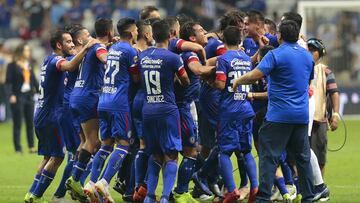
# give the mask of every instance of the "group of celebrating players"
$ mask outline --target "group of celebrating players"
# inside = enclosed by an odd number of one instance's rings
[[[66,202],[65,194],[68,190],[72,198],[84,202],[115,202],[110,191],[110,181],[117,174],[115,189],[122,194],[125,201],[136,202],[164,202],[174,201],[179,203],[204,201],[212,198],[214,202],[235,202],[247,198],[249,202],[254,202],[258,191],[257,168],[252,153],[252,138],[257,149],[258,132],[264,118],[267,106],[266,78],[262,78],[254,85],[237,85],[237,79],[254,68],[269,51],[279,46],[276,25],[257,11],[246,12],[230,11],[221,17],[218,31],[207,33],[200,24],[185,16],[161,18],[156,7],[147,7],[141,12],[139,22],[131,18],[121,18],[116,25],[118,36],[114,36],[113,22],[109,19],[98,19],[95,23],[96,38],[92,38],[86,28],[78,24],[69,25],[54,32],[49,40],[54,53],[45,58],[40,73],[40,94],[34,120],[36,133],[39,140],[38,151],[43,157],[31,187],[25,197],[25,202],[43,202],[42,196],[54,178],[57,170],[63,161],[66,147],[68,158],[61,182],[53,197],[52,202]],[[301,201],[301,192],[297,186],[296,168],[288,163],[285,151],[278,164],[272,199],[288,202],[294,200]],[[283,15],[282,22],[284,29],[279,33],[286,32],[287,23],[294,22],[301,27],[301,15],[290,12]],[[315,182],[314,201],[329,195],[328,190],[322,180]],[[236,155],[241,179],[240,188],[236,187],[231,159],[232,152]],[[161,168],[162,169],[163,189],[161,197],[156,197],[155,193]],[[195,185],[193,191],[189,193],[189,183],[192,179]],[[299,36],[299,42],[306,47],[305,40]],[[183,157],[179,166],[178,161],[179,151]],[[89,182],[85,182],[90,173]]]

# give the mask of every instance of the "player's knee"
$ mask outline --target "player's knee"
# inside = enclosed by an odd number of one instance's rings
[[[194,147],[183,147],[183,156],[194,158],[196,158],[198,153],[196,148]]]
[[[140,149],[143,149],[141,150],[145,149],[145,143],[144,139],[140,139]]]
[[[117,145],[128,146],[129,146],[129,141],[124,139],[116,139],[115,141]]]
[[[102,143],[102,145],[111,146],[115,145],[114,144],[114,139],[112,138],[107,138],[101,141]]]

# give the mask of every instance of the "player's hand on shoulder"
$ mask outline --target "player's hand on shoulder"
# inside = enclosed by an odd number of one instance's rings
[[[253,101],[254,100],[254,96],[253,92],[248,92],[247,97],[248,100]]]
[[[99,43],[101,42],[97,39],[91,38],[85,46],[87,50],[88,49],[90,48],[97,43]]]
[[[269,45],[269,39],[265,36],[261,36],[259,39],[259,47],[261,48],[267,45]]]

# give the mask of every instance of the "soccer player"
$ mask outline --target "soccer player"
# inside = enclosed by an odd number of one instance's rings
[[[179,168],[177,186],[174,191],[174,197],[176,202],[197,202],[188,192],[188,186],[195,169],[195,165],[197,156],[197,151],[198,139],[197,128],[190,110],[191,103],[198,99],[200,87],[200,81],[198,77],[210,75],[215,67],[203,66],[202,63],[196,53],[192,52],[184,52],[179,55],[182,57],[186,71],[190,80],[190,85],[184,88],[180,83],[175,83],[175,91],[176,103],[179,109],[181,124],[181,128],[182,144],[183,148],[182,152],[183,158]],[[205,31],[199,23],[189,22],[184,24],[180,31],[180,35],[181,39],[193,42],[203,46],[207,45],[207,38],[205,34]]]
[[[276,36],[277,27],[274,21],[270,19],[266,18],[265,18],[264,22],[264,26],[265,32],[270,34]]]
[[[180,132],[180,121],[179,112],[175,102],[174,87],[174,76],[176,75],[183,85],[188,85],[190,81],[184,68],[181,57],[167,50],[170,38],[170,27],[163,19],[152,23],[153,32],[153,36],[156,42],[156,47],[151,47],[140,53],[139,61],[141,74],[142,87],[145,92],[145,100],[142,113],[143,123],[143,133],[145,140],[146,147],[151,156],[148,163],[148,168],[147,195],[144,201],[145,203],[156,202],[155,192],[158,181],[160,169],[163,167],[163,183],[164,181],[162,196],[160,202],[168,202],[169,196],[175,182],[177,170],[177,164],[178,152],[182,150]]]
[[[79,138],[84,136],[80,131],[80,124],[74,119],[70,110],[69,99],[75,83],[78,72],[78,68],[73,71],[67,71],[65,75],[65,79],[64,84],[65,84],[64,93],[63,106],[60,112],[62,112],[60,119],[60,126],[62,127],[62,131],[64,135],[64,140],[66,148],[68,152],[68,158],[67,163],[64,169],[63,175],[59,185],[53,196],[52,201],[54,203],[67,201],[65,199],[66,190],[65,185],[65,181],[70,177],[73,166],[74,163],[78,154],[78,150],[81,144],[79,143],[83,143],[84,138]],[[68,60],[71,60],[75,55],[75,53],[79,52],[86,44],[89,40],[90,34],[85,28],[78,24],[72,24],[64,28],[69,32],[72,37],[75,48],[71,51],[73,51],[72,55],[67,57]]]
[[[244,146],[252,141],[247,139],[251,133],[252,127],[252,120],[254,116],[254,112],[251,107],[250,103],[247,99],[247,94],[251,87],[247,85],[243,85],[236,91],[232,89],[233,81],[240,76],[245,74],[251,70],[251,59],[243,51],[239,50],[239,45],[241,41],[241,37],[240,28],[233,26],[228,26],[223,33],[225,46],[227,50],[226,53],[218,58],[216,69],[216,78],[213,86],[222,91],[219,104],[219,110],[217,128],[217,144],[219,148],[219,164],[221,174],[228,192],[225,196],[223,202],[234,202],[240,197],[240,193],[236,187],[232,173],[232,165],[230,157],[233,152],[243,152],[248,149]],[[255,185],[252,192],[254,195],[250,197],[248,202],[252,202],[257,192],[257,185]],[[237,157],[240,153],[236,153]]]
[[[339,120],[339,91],[335,79],[334,73],[330,70],[328,66],[324,65],[321,60],[326,53],[324,44],[320,39],[312,38],[307,41],[309,50],[312,54],[315,62],[314,73],[315,80],[314,89],[315,105],[317,108],[315,109],[314,120],[312,131],[311,140],[311,146],[316,155],[323,176],[324,169],[326,161],[327,143],[327,128],[326,107],[327,103],[328,95],[331,100],[331,107],[333,111],[330,117],[330,129],[333,131],[337,129]],[[329,190],[323,182],[320,184],[315,183],[314,193],[315,193],[313,202],[319,200],[324,201],[329,199]]]
[[[262,126],[259,133],[259,151],[260,181],[259,192],[256,197],[259,202],[266,202],[270,201],[271,191],[278,161],[285,148],[289,149],[294,154],[299,175],[302,183],[300,186],[303,196],[302,202],[312,202],[313,197],[312,188],[312,172],[310,164],[310,148],[307,134],[309,117],[308,112],[308,85],[313,75],[313,61],[311,56],[308,51],[297,44],[299,33],[299,28],[296,22],[288,20],[281,22],[279,28],[280,32],[279,39],[281,45],[276,49],[269,52],[255,69],[236,80],[233,86],[235,90],[238,84],[250,84],[267,75],[269,82],[268,87],[269,103],[265,121]]]
[[[165,19],[165,23],[166,21],[170,27],[170,40],[168,49],[174,53],[179,54],[182,52],[187,51],[192,51],[198,54],[202,60],[206,60],[206,54],[203,46],[199,45],[200,44],[195,43],[185,40],[179,38],[180,29],[180,25],[178,20],[174,17],[168,17]]]
[[[39,140],[38,149],[38,154],[44,156],[43,160],[41,162],[32,185],[25,197],[25,202],[42,202],[42,197],[45,191],[51,183],[55,175],[58,168],[62,163],[64,155],[63,149],[64,145],[63,140],[63,135],[60,124],[58,120],[57,113],[60,109],[62,105],[64,86],[65,71],[71,71],[77,68],[89,47],[93,45],[95,41],[90,41],[71,61],[67,61],[64,57],[70,55],[71,51],[74,47],[71,36],[68,32],[62,30],[58,30],[51,35],[50,44],[54,52],[45,59],[41,69],[40,94],[34,119],[35,131]]]
[[[135,160],[135,189],[133,197],[134,201],[142,202],[145,199],[147,191],[147,187],[145,183],[145,178],[147,170],[147,165],[149,156],[145,150],[145,145],[142,128],[143,128],[142,119],[142,112],[143,104],[145,100],[145,91],[141,88],[138,89],[134,99],[132,108],[133,118],[133,122],[135,126],[136,133],[140,141],[140,145]],[[145,50],[152,45],[153,41],[153,37],[152,28],[150,22],[144,21],[137,22],[138,31],[138,35],[137,42],[133,47],[140,53]]]
[[[87,198],[79,181],[89,162],[91,157],[98,149],[100,142],[98,137],[99,123],[97,112],[97,108],[100,91],[103,84],[107,51],[104,45],[112,39],[113,35],[113,25],[111,20],[105,19],[98,19],[95,23],[95,30],[97,38],[102,44],[98,43],[92,46],[84,58],[79,68],[79,73],[73,90],[71,94],[70,101],[71,109],[74,115],[80,119],[81,126],[86,138],[83,148],[80,150],[78,160],[75,165],[72,172],[72,176],[67,180],[66,185],[67,188],[80,199]]]
[[[128,152],[129,145],[129,141],[131,134],[131,116],[128,95],[130,80],[137,82],[139,81],[138,73],[138,69],[136,68],[137,52],[132,46],[135,42],[138,34],[135,20],[131,18],[121,18],[117,24],[117,29],[120,37],[120,41],[113,45],[111,47],[108,54],[106,70],[104,78],[104,85],[102,89],[102,93],[99,99],[98,111],[100,119],[100,126],[102,139],[110,138],[114,140],[117,146],[111,154],[103,175],[103,178],[95,183],[95,188],[103,197],[106,202],[111,203],[115,202],[112,197],[109,190],[110,189],[109,184],[112,178],[120,168]]]
[[[149,19],[154,18],[160,19],[161,17],[159,11],[159,9],[154,6],[148,6],[144,7],[140,12],[139,17],[140,20],[145,20]]]

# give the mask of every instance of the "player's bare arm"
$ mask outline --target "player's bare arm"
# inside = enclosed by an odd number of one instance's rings
[[[91,39],[81,50],[71,61],[66,61],[62,63],[61,62],[60,69],[62,71],[73,71],[78,68],[79,65],[87,52],[87,50],[95,44],[99,42],[99,41],[95,39]]]
[[[234,81],[233,86],[234,91],[236,91],[238,86],[240,85],[253,84],[258,80],[262,78],[265,75],[257,68],[255,68],[255,69],[247,73],[236,80]]]

